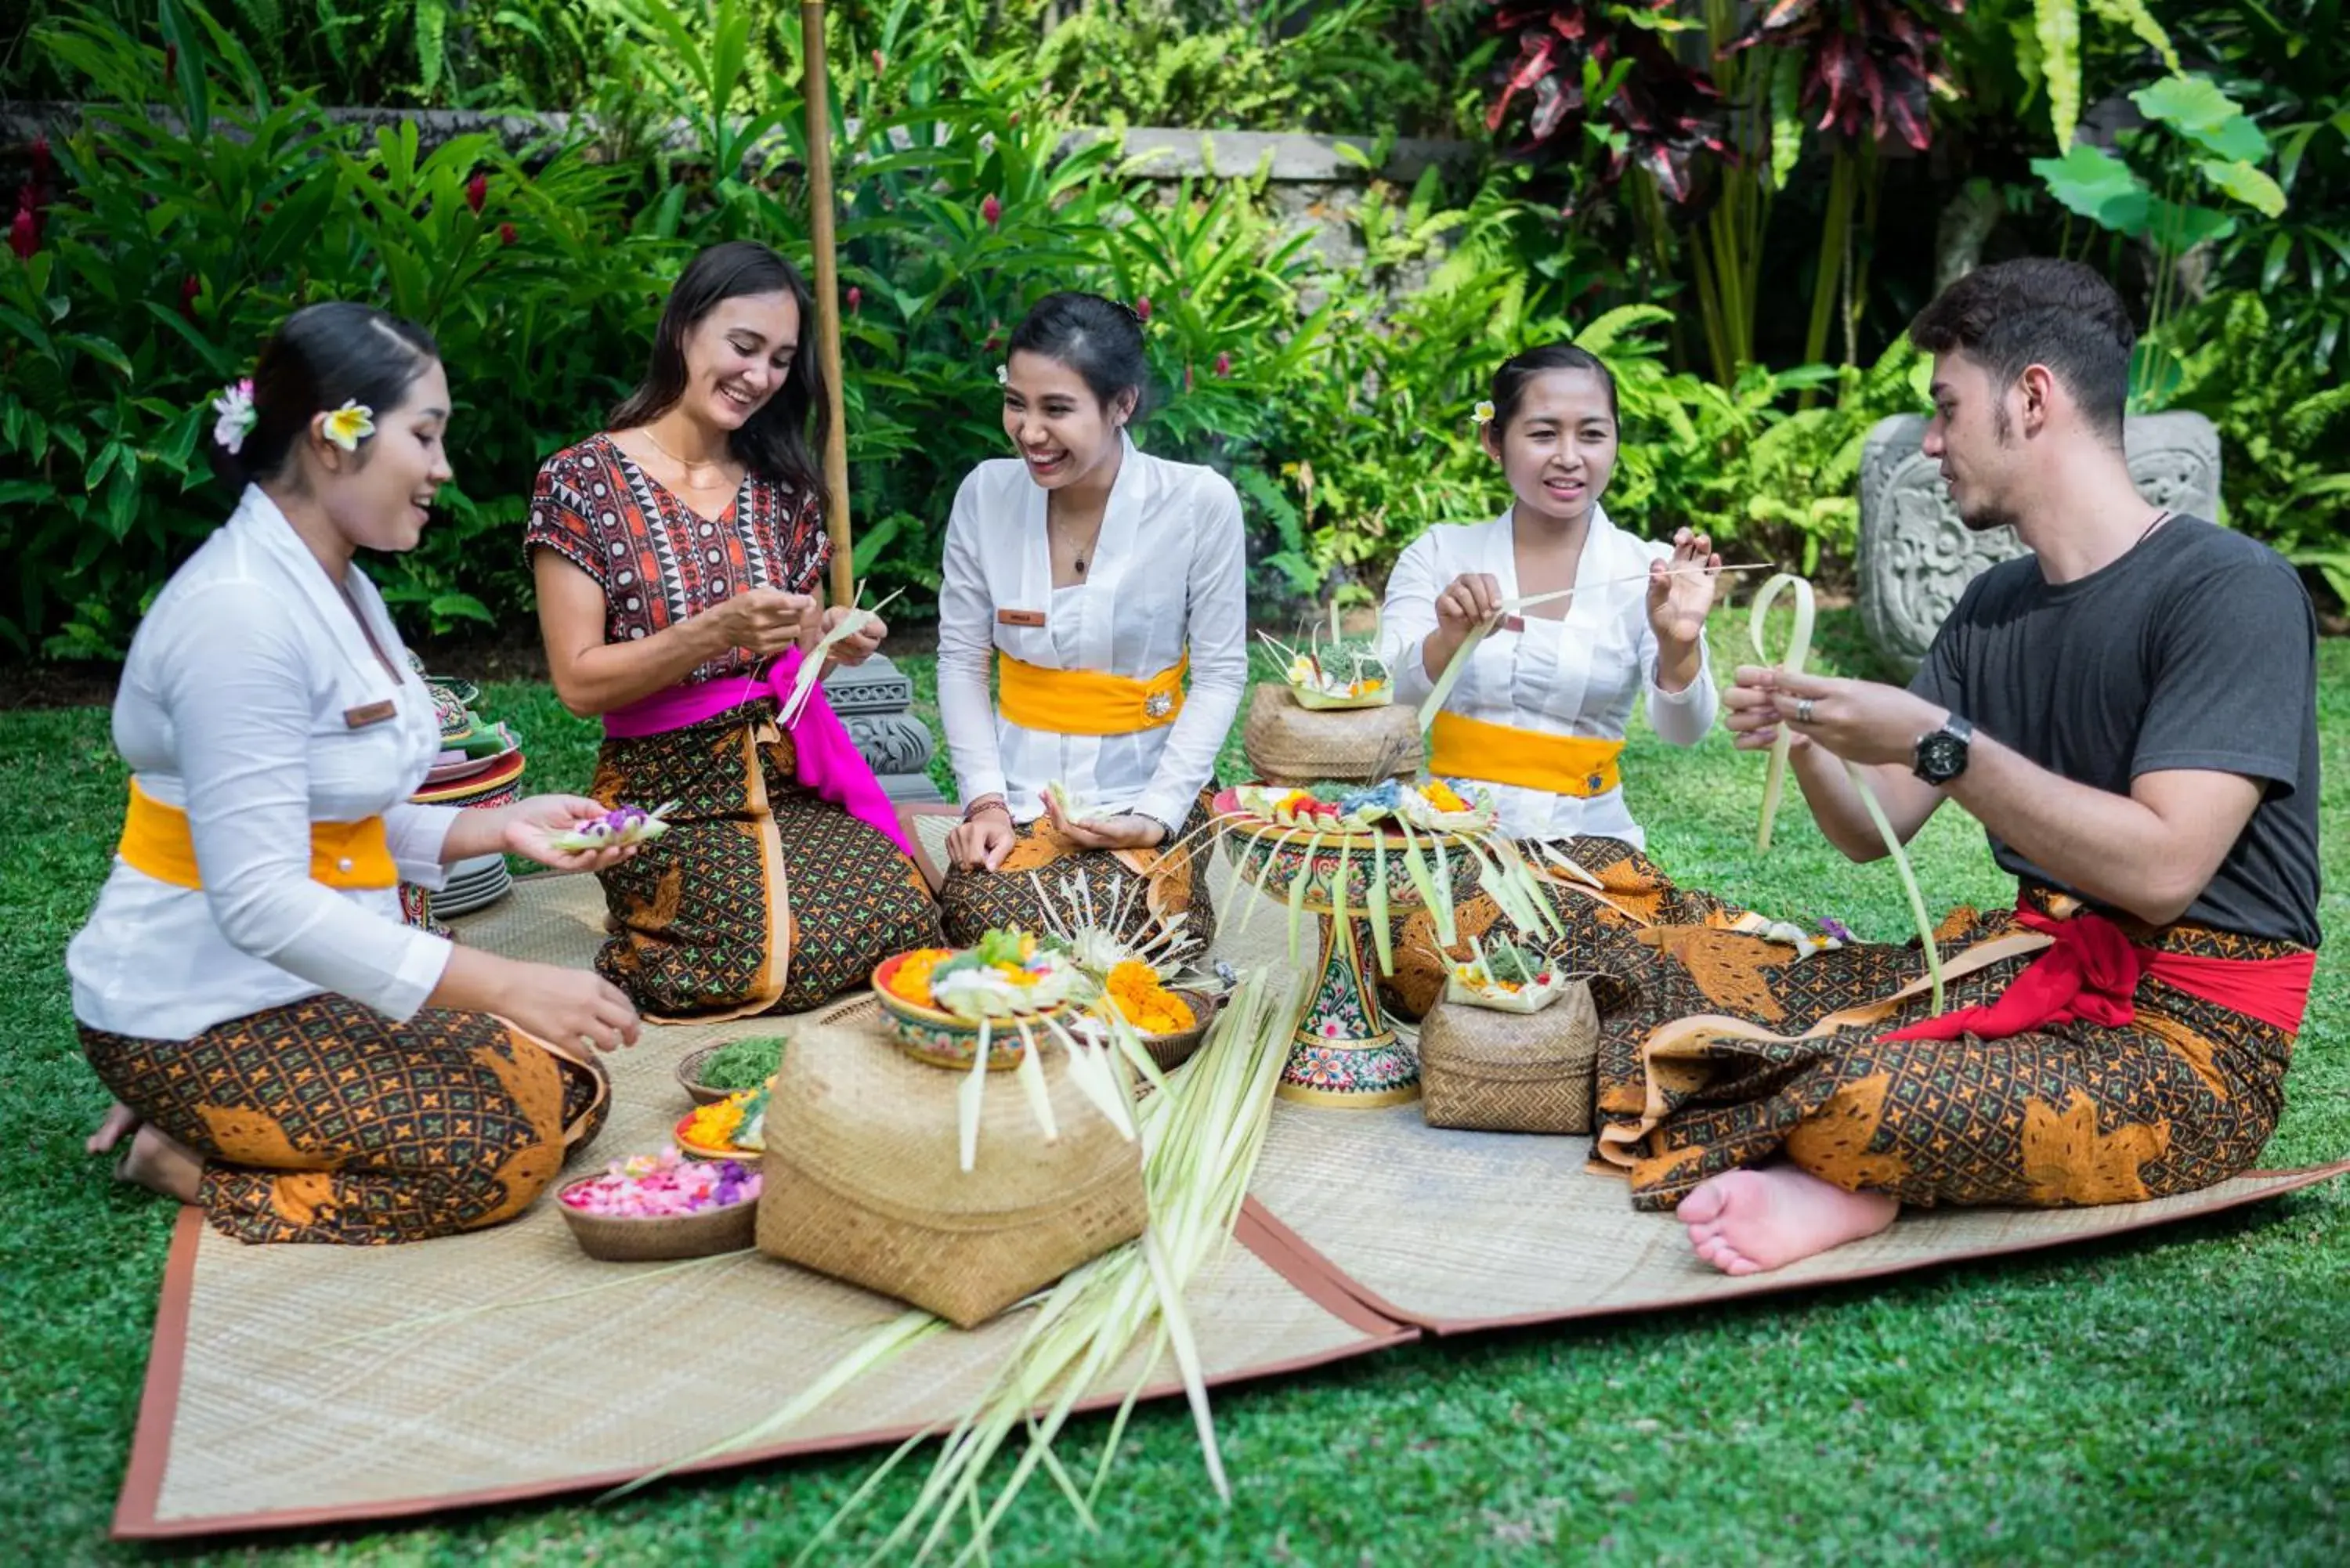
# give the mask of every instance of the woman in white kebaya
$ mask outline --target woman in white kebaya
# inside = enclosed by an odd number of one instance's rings
[[[1707,535],[1683,528],[1669,545],[1619,529],[1600,505],[1616,462],[1619,435],[1616,387],[1605,364],[1584,349],[1561,342],[1520,353],[1495,372],[1491,400],[1480,408],[1483,441],[1512,489],[1513,504],[1491,523],[1432,527],[1407,549],[1389,576],[1382,623],[1395,655],[1396,701],[1422,703],[1472,629],[1494,617],[1506,600],[1534,599],[1477,646],[1430,731],[1431,772],[1477,781],[1495,795],[1503,829],[1527,844],[1534,865],[1553,869],[1553,902],[1570,929],[1564,961],[1583,968],[1599,932],[1648,924],[1742,924],[1753,920],[1707,895],[1677,889],[1644,855],[1645,835],[1627,804],[1617,764],[1635,701],[1644,701],[1651,726],[1669,744],[1694,746],[1712,726],[1719,703],[1702,635],[1721,563]],[[1391,998],[1409,1012],[1422,1012],[1443,981],[1431,920],[1423,914],[1405,923]],[[1499,915],[1482,896],[1459,910],[1461,937],[1481,934]],[[1589,880],[1559,871],[1545,847],[1590,873]]]
[[[983,463],[962,482],[948,527],[940,610],[939,701],[965,813],[950,837],[941,913],[947,940],[965,944],[991,927],[1044,928],[1038,886],[1066,917],[1072,894],[1129,939],[1174,931],[1179,947],[1197,952],[1212,936],[1202,827],[1216,755],[1237,713],[1247,679],[1244,551],[1238,495],[1220,474],[1140,452],[1127,431],[1146,406],[1149,377],[1139,316],[1100,296],[1065,292],[1043,299],[1014,331],[1002,371],[1003,427],[1018,456]]]
[[[113,712],[113,737],[130,772],[127,817],[109,878],[67,957],[84,1053],[118,1103],[88,1147],[98,1153],[130,1137],[120,1174],[201,1208],[213,1227],[239,1240],[385,1244],[473,1229],[521,1212],[603,1121],[609,1083],[593,1054],[636,1040],[639,1021],[627,996],[590,972],[503,958],[403,925],[396,887],[402,879],[437,888],[448,863],[503,849],[563,870],[604,870],[635,850],[565,851],[558,836],[603,812],[594,800],[552,794],[483,811],[411,805],[441,746],[433,703],[354,553],[413,549],[450,468],[443,445],[452,400],[433,341],[419,327],[359,304],[325,303],[294,314],[264,349],[254,375],[216,401],[215,464],[242,494],[228,522],[172,575],[134,636]]]

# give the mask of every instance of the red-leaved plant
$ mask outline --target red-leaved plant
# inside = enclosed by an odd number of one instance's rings
[[[1914,150],[1924,151],[1932,140],[1929,102],[1934,93],[1953,90],[1942,69],[1940,35],[1924,15],[1932,9],[1954,16],[1963,11],[1965,0],[1772,0],[1723,51],[1727,54],[1760,45],[1803,50],[1800,102],[1803,112],[1821,130],[1882,141],[1896,136]]]
[[[1677,59],[1661,32],[1641,21],[1669,12],[1674,0],[1642,0],[1638,4],[1589,4],[1580,0],[1499,0],[1487,21],[1488,30],[1514,44],[1518,53],[1499,72],[1503,89],[1487,111],[1488,130],[1500,131],[1521,98],[1527,99],[1524,150],[1573,154],[1588,127],[1610,152],[1601,179],[1611,183],[1635,164],[1649,171],[1663,194],[1676,202],[1687,202],[1695,190],[1694,167],[1700,152],[1726,156],[1727,119],[1719,90],[1709,75]]]

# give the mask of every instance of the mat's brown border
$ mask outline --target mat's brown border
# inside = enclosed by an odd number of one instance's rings
[[[934,863],[924,846],[914,819],[924,816],[961,816],[962,808],[951,803],[907,803],[897,806],[899,820],[910,844],[913,846],[913,859],[934,896],[942,887],[944,877],[942,869]]]
[[[2247,1172],[2240,1179],[2263,1181],[2258,1189],[2239,1191],[2199,1206],[2173,1209],[2149,1217],[2138,1206],[2116,1204],[2107,1209],[2120,1222],[2095,1230],[2033,1239],[2008,1245],[1942,1252],[1831,1274],[1817,1274],[1788,1279],[1756,1274],[1698,1300],[1681,1296],[1482,1318],[1443,1319],[1412,1312],[1354,1280],[1292,1228],[1250,1199],[1257,1221],[1251,1246],[1271,1264],[1271,1249],[1286,1252],[1295,1271],[1321,1272],[1357,1294],[1362,1304],[1391,1321],[1416,1325],[1440,1336],[1715,1304],[1809,1290],[2103,1240],[2221,1212],[2278,1197],[2350,1172],[2350,1158],[2326,1165]]]
[[[187,1334],[197,1252],[203,1225],[200,1209],[182,1208],[172,1235],[130,1458],[110,1531],[116,1540],[158,1540],[257,1532],[338,1523],[411,1518],[421,1514],[550,1498],[619,1485],[645,1472],[628,1469],[431,1497],[163,1521],[155,1514],[166,1470],[188,1345]],[[1367,1337],[1342,1348],[1280,1360],[1210,1378],[1211,1386],[1307,1370],[1417,1339],[1420,1330],[1393,1322],[1363,1304],[1359,1294],[1326,1268],[1307,1268],[1266,1230],[1271,1219],[1250,1199],[1234,1231],[1239,1241],[1305,1297]],[[682,1467],[680,1475],[730,1469],[781,1459],[902,1442],[921,1428],[903,1427],[773,1444]],[[1109,1394],[1078,1404],[1085,1413],[1114,1408],[1122,1397]],[[1145,1400],[1181,1395],[1180,1381],[1146,1388]]]

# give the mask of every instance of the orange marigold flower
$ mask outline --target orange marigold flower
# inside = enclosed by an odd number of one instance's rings
[[[1175,1033],[1193,1027],[1197,1020],[1185,1000],[1166,989],[1150,965],[1130,959],[1113,967],[1107,980],[1107,990],[1111,1002],[1132,1026],[1144,1034]]]
[[[890,976],[889,989],[900,999],[922,1007],[935,1007],[935,1002],[930,979],[932,970],[953,955],[953,949],[924,949],[909,952]]]

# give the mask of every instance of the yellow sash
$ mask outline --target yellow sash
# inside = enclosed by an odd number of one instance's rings
[[[1178,664],[1143,680],[1097,670],[1052,669],[1032,665],[999,650],[999,706],[1003,717],[1023,729],[1068,735],[1124,735],[1171,724],[1184,706],[1183,680],[1188,670],[1188,652]]]
[[[148,795],[133,779],[130,790],[130,803],[117,853],[132,867],[155,879],[190,889],[201,888],[202,883],[186,813]],[[389,888],[397,885],[399,877],[381,816],[373,816],[357,823],[311,823],[311,878],[327,886],[338,888]]]
[[[1432,728],[1431,771],[1438,774],[1523,787],[1589,799],[1620,787],[1618,762],[1623,742],[1542,733],[1471,718],[1450,711],[1439,711]]]

